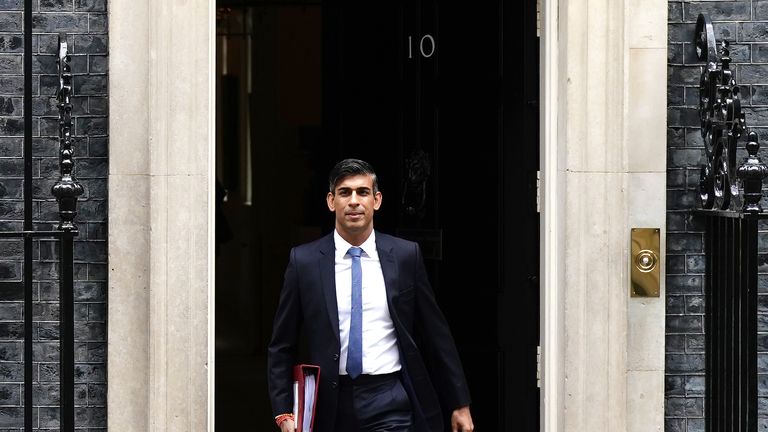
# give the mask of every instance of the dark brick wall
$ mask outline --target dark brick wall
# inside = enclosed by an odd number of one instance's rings
[[[79,430],[106,431],[107,200],[108,142],[107,58],[108,48],[106,0],[34,0],[33,93],[34,220],[36,229],[52,229],[58,219],[58,207],[49,190],[58,178],[58,114],[54,97],[58,84],[56,60],[57,32],[68,32],[73,68],[76,175],[85,188],[77,220],[80,230],[75,250],[76,425]],[[0,0],[0,230],[21,230],[23,217],[23,0]],[[58,319],[58,250],[56,241],[41,240],[34,243],[34,406],[34,422],[36,430],[58,430],[59,376]],[[0,292],[0,431],[21,431],[23,426],[23,305],[20,292]],[[15,240],[0,240],[0,282],[20,281],[23,273],[23,242]]]
[[[669,1],[668,6],[669,17],[668,88],[668,208],[666,330],[666,387],[665,428],[667,432],[704,431],[704,319],[703,278],[704,274],[703,245],[703,227],[701,221],[690,217],[688,211],[699,206],[698,191],[699,166],[705,161],[702,141],[698,125],[698,82],[701,68],[695,59],[695,51],[691,43],[698,14],[704,12],[713,20],[718,41],[725,39],[730,42],[737,82],[742,85],[742,103],[747,114],[747,124],[758,133],[763,144],[760,154],[764,162],[768,160],[768,1],[719,1],[691,2]],[[760,274],[758,323],[759,418],[759,431],[768,428],[768,318],[768,274]],[[768,252],[768,233],[761,233],[760,243],[761,253]],[[763,224],[760,230],[765,231],[768,225]]]

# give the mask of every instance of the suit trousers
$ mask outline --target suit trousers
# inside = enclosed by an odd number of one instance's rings
[[[389,374],[379,375],[361,375],[353,380],[344,375],[339,377],[340,386],[335,432],[412,432],[412,410],[410,401],[401,381],[399,372]]]

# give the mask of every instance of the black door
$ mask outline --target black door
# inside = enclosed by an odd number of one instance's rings
[[[263,421],[249,416],[247,423],[236,416],[245,395],[231,391],[250,374],[258,378],[248,381],[259,416],[269,418],[264,381],[263,356],[289,247],[331,231],[333,220],[324,203],[327,171],[342,157],[358,157],[374,164],[385,201],[375,220],[376,229],[420,242],[436,296],[455,336],[473,397],[472,413],[478,431],[538,431],[539,399],[536,383],[536,347],[538,343],[538,215],[536,209],[536,174],[538,167],[538,61],[535,1],[511,4],[492,2],[453,3],[432,1],[348,2],[336,1],[297,5],[250,5],[251,22],[243,27],[253,32],[250,113],[241,118],[230,103],[221,115],[251,121],[251,128],[230,127],[251,135],[252,200],[248,209],[243,206],[242,170],[223,161],[229,172],[220,172],[233,198],[223,205],[236,233],[235,240],[222,245],[222,261],[217,269],[217,304],[241,310],[245,298],[247,313],[234,314],[218,309],[217,337],[223,350],[217,350],[217,425],[242,426]],[[270,207],[287,205],[298,213],[286,219]],[[286,197],[286,187],[298,192]],[[220,147],[233,151],[229,141]],[[232,348],[246,343],[247,349]]]

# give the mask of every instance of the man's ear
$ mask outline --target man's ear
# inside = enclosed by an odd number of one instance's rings
[[[378,192],[376,192],[374,196],[374,210],[379,210],[380,207],[382,203],[382,195],[380,191]]]
[[[333,212],[335,211],[335,205],[333,201],[334,201],[334,194],[330,192],[329,191],[326,198],[327,200],[327,205],[330,211]]]

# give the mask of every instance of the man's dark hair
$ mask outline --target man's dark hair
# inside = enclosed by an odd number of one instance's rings
[[[345,159],[339,162],[334,166],[329,175],[329,189],[331,193],[335,193],[335,188],[337,184],[347,177],[361,175],[369,175],[372,177],[373,193],[378,193],[378,184],[377,177],[373,168],[370,164],[362,160],[349,158],[351,159]]]

